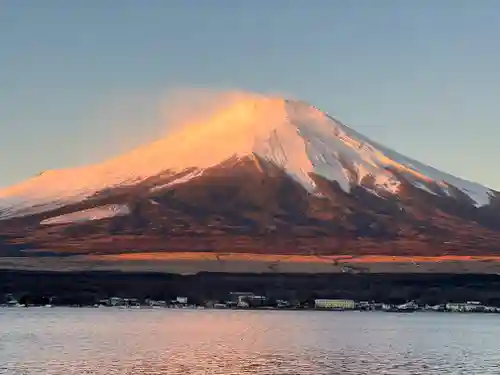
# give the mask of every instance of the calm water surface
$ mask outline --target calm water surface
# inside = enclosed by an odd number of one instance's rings
[[[0,309],[0,374],[18,375],[23,374],[61,375],[76,374],[222,374],[226,375],[261,374],[454,374],[500,374],[500,315],[470,315],[427,313],[403,314],[352,312],[312,312],[185,310],[144,310],[44,308],[36,309],[5,309]]]

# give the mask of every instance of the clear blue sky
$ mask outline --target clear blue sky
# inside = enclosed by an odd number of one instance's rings
[[[172,87],[207,87],[217,89],[240,89],[264,92],[281,92],[306,100],[327,111],[362,133],[405,154],[450,172],[500,189],[500,174],[498,170],[500,130],[500,0],[313,0],[307,1],[249,0],[94,0],[78,1],[56,0],[1,0],[0,5],[0,186],[8,185],[45,170],[96,161],[123,150],[112,141],[117,132],[134,136],[130,144],[147,140],[155,132],[154,98]]]

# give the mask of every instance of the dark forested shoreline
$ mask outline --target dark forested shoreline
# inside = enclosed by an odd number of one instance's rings
[[[100,272],[56,272],[0,270],[0,291],[2,295],[9,294],[35,302],[52,297],[56,304],[67,305],[88,305],[111,296],[129,297],[143,299],[148,298],[168,300],[181,296],[187,296],[191,302],[200,304],[208,300],[225,300],[230,292],[251,292],[274,299],[285,299],[289,301],[305,303],[318,298],[339,298],[390,303],[402,303],[409,300],[415,300],[422,304],[439,304],[449,302],[477,301],[494,306],[500,306],[500,275],[468,274],[250,274],[204,273],[189,275],[154,273]]]

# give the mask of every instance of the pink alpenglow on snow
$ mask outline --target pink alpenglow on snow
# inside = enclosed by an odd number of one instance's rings
[[[371,176],[375,190],[397,195],[401,184],[400,175],[418,188],[436,193],[428,188],[428,184],[432,184],[443,194],[452,195],[450,189],[456,189],[469,196],[474,206],[488,205],[493,191],[479,184],[461,179],[440,171],[399,154],[372,141],[307,103],[251,94],[241,94],[225,103],[217,103],[217,110],[182,127],[154,143],[140,147],[128,153],[94,165],[62,170],[51,170],[17,185],[0,190],[0,219],[8,218],[42,212],[83,200],[105,189],[136,184],[161,173],[175,175],[187,170],[182,176],[169,182],[168,186],[184,183],[203,174],[205,169],[219,164],[230,158],[256,155],[282,169],[313,195],[316,188],[312,173],[337,182],[346,193],[350,192],[353,186],[359,186],[365,177]]]

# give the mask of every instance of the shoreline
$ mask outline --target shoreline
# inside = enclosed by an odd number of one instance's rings
[[[166,307],[152,307],[148,306],[132,307],[104,306],[94,306],[90,305],[84,306],[60,305],[52,306],[35,305],[31,306],[8,306],[0,305],[0,309],[13,310],[21,309],[25,311],[26,309],[30,310],[49,309],[87,309],[92,310],[99,309],[103,310],[148,311],[237,311],[260,312],[276,311],[283,312],[309,312],[332,313],[375,313],[404,315],[413,314],[430,314],[479,315],[499,315],[500,311],[464,311],[436,310],[421,308],[409,311],[403,311],[374,309],[370,310],[350,309],[330,309],[308,308],[275,308],[271,307],[261,308],[216,308],[199,306],[193,307],[178,308]]]

